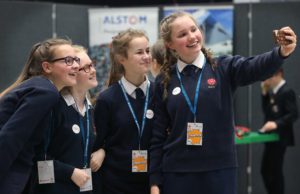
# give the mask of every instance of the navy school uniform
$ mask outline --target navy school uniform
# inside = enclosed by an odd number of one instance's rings
[[[97,136],[95,144],[95,149],[103,148],[105,150],[106,154],[101,170],[105,194],[145,194],[149,193],[148,173],[132,172],[132,150],[138,150],[138,144],[139,140],[138,129],[135,123],[119,83],[115,83],[100,94],[96,102],[94,118],[98,136]],[[153,118],[154,115],[152,109],[153,84],[150,84],[149,97],[148,112],[153,113],[146,117],[145,127],[141,139],[141,150],[149,150]],[[142,120],[145,98],[141,101],[128,94],[134,93],[135,86],[131,85],[131,93],[127,83],[123,76],[121,80],[127,93],[126,93],[140,124]],[[147,84],[150,81],[146,80],[143,85]],[[149,152],[148,154],[148,169],[149,167]]]
[[[262,175],[265,186],[269,194],[284,194],[284,176],[283,171],[284,157],[288,146],[294,146],[294,142],[293,123],[297,120],[298,116],[297,101],[297,97],[295,93],[288,85],[283,79],[274,90],[273,88],[273,92],[262,96],[262,107],[264,112],[265,118],[265,122],[270,121],[274,121],[277,125],[277,129],[270,133],[278,133],[280,140],[275,142],[269,142],[265,143],[265,145],[262,159],[261,170]]]
[[[48,194],[60,194],[93,193],[89,191],[81,193],[79,187],[70,179],[75,168],[83,169],[84,165],[84,147],[82,133],[83,131],[80,124],[80,118],[84,129],[84,137],[86,142],[87,118],[87,113],[85,112],[84,116],[78,113],[73,97],[68,92],[60,98],[59,104],[55,108],[53,112],[53,126],[51,130],[50,142],[47,153],[47,160],[54,160],[54,169],[55,183],[51,184],[38,184],[37,167],[33,169],[35,176],[32,177],[34,184],[32,193],[41,194],[39,193]],[[92,108],[89,102],[88,104],[89,110],[89,142],[87,163],[89,168],[91,151],[94,141],[94,131],[92,119]],[[40,146],[39,152],[40,157],[36,160],[44,160],[44,151],[45,141]]]
[[[53,106],[58,102],[59,96],[57,88],[47,79],[45,77],[37,76],[38,77],[33,77],[25,81],[1,98],[0,103],[0,154],[1,158],[0,163],[0,189],[1,193],[18,194],[22,192],[29,177],[33,162],[32,162],[34,155],[34,147],[42,141],[44,129],[46,129],[48,124],[48,115]]]
[[[202,70],[202,76],[196,115],[196,122],[203,123],[203,131],[202,146],[190,146],[186,145],[186,138],[187,122],[194,122],[194,115],[190,110],[180,89],[180,83],[176,71],[176,65],[171,67],[171,78],[167,90],[167,97],[165,101],[162,97],[163,95],[163,84],[161,83],[162,77],[158,77],[155,83],[155,108],[156,118],[153,130],[153,137],[151,141],[150,158],[150,185],[159,185],[164,194],[178,194],[187,193],[192,194],[196,193],[209,194],[236,194],[236,172],[237,162],[234,135],[233,95],[238,86],[243,86],[271,76],[280,67],[284,60],[279,54],[279,49],[274,47],[273,51],[255,57],[247,58],[236,56],[232,57],[226,56],[220,57],[216,59],[217,67],[212,68],[210,64],[206,63],[205,67],[196,71],[193,75],[186,75],[183,71],[180,73],[183,84],[193,105],[194,100],[195,90],[199,76]]]

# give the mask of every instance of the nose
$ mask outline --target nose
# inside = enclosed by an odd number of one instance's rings
[[[93,74],[96,73],[96,66],[91,66],[90,70],[92,74],[93,72]]]
[[[78,70],[80,66],[80,62],[74,60],[72,67],[73,69],[77,69]]]
[[[194,40],[195,38],[195,33],[191,32],[189,32],[189,37],[188,35],[189,39],[190,40]]]
[[[150,62],[151,57],[150,53],[146,52],[145,52],[142,58],[144,60],[148,62]]]

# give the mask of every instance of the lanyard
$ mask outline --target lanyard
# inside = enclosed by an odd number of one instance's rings
[[[199,76],[197,83],[195,95],[194,100],[194,105],[193,107],[190,99],[191,98],[189,98],[185,89],[182,82],[181,76],[178,69],[178,65],[176,65],[176,68],[177,76],[179,80],[181,89],[185,99],[188,105],[191,112],[193,113],[194,117],[194,122],[196,122],[196,117],[197,107],[198,99],[200,91],[201,82],[202,74],[204,70],[206,62],[204,62],[204,64],[202,68],[202,70]]]
[[[138,130],[139,138],[139,151],[140,149],[140,144],[142,135],[144,130],[146,118],[146,114],[148,105],[149,97],[149,89],[150,84],[148,82],[147,86],[146,95],[146,99],[144,105],[144,110],[142,120],[142,122],[141,127],[139,124],[135,113],[129,100],[124,87],[121,81],[119,79],[119,85],[120,85],[125,98],[131,113],[133,117]]]
[[[47,133],[46,136],[46,141],[44,147],[44,151],[45,161],[47,158],[47,153],[50,142],[51,130],[53,127],[53,112],[51,109],[49,122],[48,129],[46,132]]]
[[[83,121],[82,116],[78,113],[80,125],[80,131],[82,136],[82,140],[84,151],[84,157],[83,155],[84,163],[84,168],[86,168],[87,167],[88,153],[89,140],[90,132],[90,123],[89,114],[88,105],[86,101],[85,100],[86,114],[86,130],[85,129],[84,124],[83,126]],[[86,131],[86,133],[86,135],[84,135],[85,131]]]

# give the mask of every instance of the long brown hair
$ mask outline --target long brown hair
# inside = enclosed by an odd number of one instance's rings
[[[19,85],[19,84],[28,79],[35,76],[44,75],[44,72],[42,67],[42,63],[45,61],[49,61],[53,60],[55,48],[56,46],[65,45],[70,45],[72,44],[71,40],[69,40],[58,38],[52,38],[46,40],[42,42],[36,43],[36,44],[32,46],[29,56],[21,72],[16,81],[2,92],[0,94],[0,98],[13,89]]]
[[[130,43],[134,38],[143,37],[147,38],[147,40],[149,40],[144,31],[130,28],[128,29],[120,32],[115,36],[114,36],[110,46],[110,53],[111,67],[109,77],[107,83],[108,87],[109,86],[117,82],[123,76],[125,71],[123,66],[121,65],[119,61],[119,57],[123,57],[127,58],[128,56],[127,50],[129,49],[129,45]]]
[[[200,29],[195,19],[189,14],[185,12],[175,12],[161,20],[160,25],[160,35],[166,44],[167,43],[171,42],[172,24],[177,18],[187,16],[191,18],[199,29],[200,31]],[[164,63],[163,64],[161,70],[163,77],[162,83],[164,87],[164,92],[163,97],[166,98],[167,96],[167,89],[171,76],[171,66],[175,65],[176,62],[178,57],[176,53],[170,49],[171,48],[166,47],[166,51]],[[213,59],[212,53],[207,49],[203,47],[202,46],[201,50],[205,56],[209,64],[213,67],[217,66],[216,65]]]

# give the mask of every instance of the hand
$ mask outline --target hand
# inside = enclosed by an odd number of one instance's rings
[[[263,127],[262,127],[260,131],[263,132],[267,132],[272,131],[277,129],[277,125],[276,122],[272,121],[269,121],[265,123]]]
[[[280,52],[281,56],[286,57],[288,56],[295,50],[297,41],[297,37],[293,30],[289,27],[284,27],[279,30],[282,30],[285,34],[285,39],[291,42],[287,44],[285,44],[281,41],[279,41],[280,48]]]
[[[151,194],[160,194],[160,191],[158,186],[156,185],[152,185],[151,188]]]
[[[101,149],[97,150],[98,151],[92,153],[91,156],[90,165],[92,172],[94,172],[98,171],[100,167],[101,167],[105,157],[105,153],[104,149]]]
[[[85,171],[77,168],[75,168],[71,177],[71,179],[78,187],[82,187],[90,178],[86,173]]]

